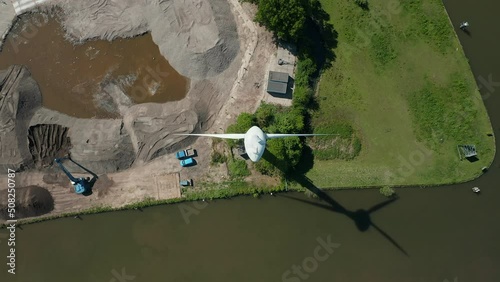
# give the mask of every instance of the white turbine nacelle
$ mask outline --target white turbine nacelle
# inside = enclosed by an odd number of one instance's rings
[[[267,138],[265,133],[257,126],[252,126],[244,135],[244,144],[246,152],[249,157],[253,162],[257,162],[262,156],[265,150]]]
[[[245,134],[175,134],[178,135],[192,136],[211,137],[227,139],[244,139],[244,144],[246,152],[250,159],[254,162],[259,161],[263,154],[265,150],[267,139],[288,137],[299,136],[311,136],[330,135],[328,134],[267,134],[263,132],[260,128],[256,126],[252,126]]]

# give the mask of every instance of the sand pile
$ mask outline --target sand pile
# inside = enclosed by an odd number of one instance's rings
[[[24,166],[33,166],[33,159],[28,148],[28,137],[27,137],[30,120],[36,110],[41,107],[41,95],[37,84],[32,78],[30,73],[26,67],[20,66],[13,66],[4,71],[0,70],[0,151],[1,155],[0,162],[0,168],[6,172],[8,168],[15,169]]]
[[[140,1],[132,0],[115,1],[109,0],[62,0],[51,2],[63,9],[63,24],[69,36],[79,43],[92,38],[111,40],[120,37],[130,37],[150,31],[155,42],[159,47],[162,54],[179,73],[192,79],[202,79],[219,74],[226,69],[236,56],[239,50],[239,42],[235,21],[227,0],[144,0]]]
[[[37,186],[29,186],[27,187],[20,187],[16,188],[16,218],[23,218],[37,216],[48,213],[54,209],[54,200],[52,196],[48,190],[44,188]],[[2,190],[0,193],[0,219],[8,220],[8,213],[7,190]]]
[[[71,151],[72,156],[83,165],[89,167],[99,173],[128,168],[134,159],[135,153],[128,133],[122,130],[123,124],[122,120],[90,119],[81,119],[70,117],[42,107],[41,103],[42,97],[37,84],[26,67],[22,66],[13,66],[6,70],[0,72],[0,167],[4,173],[9,169],[19,169],[40,168],[52,165],[52,160],[56,157],[61,157]]]

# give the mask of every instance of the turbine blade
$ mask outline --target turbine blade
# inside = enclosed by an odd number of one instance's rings
[[[173,135],[182,136],[191,136],[208,137],[212,137],[226,139],[244,139],[245,134],[175,134]]]
[[[269,139],[277,138],[290,137],[295,137],[293,136],[301,137],[305,137],[320,136],[333,135],[331,134],[266,134],[268,140]]]
[[[397,243],[394,239],[379,227],[372,222],[371,225],[372,226],[384,237],[390,242],[399,250],[404,254],[409,257],[409,254],[405,251],[403,247]]]

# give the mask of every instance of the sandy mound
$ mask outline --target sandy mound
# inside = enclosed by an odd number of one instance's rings
[[[26,68],[16,67],[0,73],[0,102],[9,106],[0,106],[0,124],[6,128],[0,128],[1,144],[12,151],[12,157],[1,157],[0,167],[25,169],[51,166],[52,158],[68,152],[74,160],[98,175],[140,166],[160,156],[174,151],[195,141],[175,134],[206,130],[212,126],[223,105],[227,102],[241,63],[240,45],[236,23],[229,3],[225,0],[173,0],[169,1],[151,0],[136,1],[90,0],[75,1],[67,0],[55,0],[50,2],[62,13],[62,22],[70,38],[78,42],[94,38],[110,40],[120,37],[130,37],[150,31],[162,54],[177,71],[191,79],[189,92],[183,100],[163,104],[149,103],[133,105],[125,101],[126,96],[120,88],[111,82],[104,86],[120,117],[116,119],[85,119],[73,118],[41,106],[39,90]],[[22,94],[31,90],[33,99],[27,101]],[[81,172],[70,167],[71,172]]]
[[[102,120],[73,118],[41,107],[41,95],[37,84],[25,66],[14,66],[5,71],[0,71],[0,147],[1,151],[0,166],[4,172],[8,169],[24,169],[38,167],[38,168],[50,166],[54,158],[63,156],[70,150],[73,157],[77,160],[82,160],[81,164],[89,167],[99,173],[128,168],[134,159],[135,153],[129,136],[122,128],[124,123],[120,120]]]
[[[28,148],[28,139],[27,134],[30,120],[34,113],[41,105],[41,95],[36,82],[31,78],[31,74],[26,67],[18,66],[14,66],[4,71],[0,71],[0,150],[1,154],[0,163],[0,168],[5,171],[9,168],[14,169],[22,166],[31,166],[34,162]]]
[[[162,54],[179,73],[192,79],[201,79],[219,74],[227,68],[239,51],[239,43],[236,24],[228,2],[224,0],[146,0],[139,1],[133,0],[114,1],[110,0],[85,0],[81,1],[67,0],[62,0],[53,2],[64,11],[63,24],[69,35],[77,41],[82,41],[94,38],[110,40],[120,37],[129,37],[151,31],[153,39],[159,47]]]
[[[23,218],[37,216],[48,213],[53,210],[54,206],[54,200],[52,196],[48,190],[44,188],[37,186],[30,186],[26,187],[22,187],[16,188],[16,218]],[[0,191],[0,219],[9,219],[7,211],[8,207],[7,196],[7,190],[2,190],[4,191]]]

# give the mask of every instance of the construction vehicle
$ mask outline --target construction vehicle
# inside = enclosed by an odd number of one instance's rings
[[[93,186],[98,177],[96,174],[82,166],[67,156],[63,158],[58,158],[54,160],[59,166],[67,176],[70,180],[74,188],[76,194],[81,194],[86,195],[90,194]],[[63,166],[62,161],[67,160],[65,159],[69,160],[78,166],[92,175],[92,180],[90,177],[82,178],[84,177],[78,178],[75,177]]]
[[[190,157],[190,158],[185,159],[180,161],[180,165],[183,167],[187,167],[192,166],[196,164],[196,161],[194,159]]]
[[[194,156],[195,155],[195,151],[193,150],[191,154],[190,152],[188,151],[192,149],[185,149],[187,150],[183,150],[176,152],[176,158],[180,160],[190,157]]]
[[[187,179],[189,180],[184,180],[180,181],[180,185],[183,186],[193,186],[193,182],[192,179]]]

